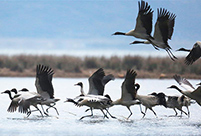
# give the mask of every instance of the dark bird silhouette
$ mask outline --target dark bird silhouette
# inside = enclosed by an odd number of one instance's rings
[[[190,51],[190,49],[181,48],[176,51],[182,51],[191,52],[186,56],[185,60],[185,64],[190,65],[192,65],[195,61],[201,57],[201,42],[199,41],[197,41],[193,46],[193,47]]]

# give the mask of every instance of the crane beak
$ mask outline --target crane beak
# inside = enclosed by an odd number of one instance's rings
[[[200,83],[196,84],[197,86],[200,85],[201,85],[201,81]]]
[[[0,93],[3,94],[6,92],[4,91],[2,92]]]
[[[64,102],[64,103],[69,102],[69,101],[68,97]]]
[[[180,51],[182,49],[180,48],[176,50],[174,51]]]

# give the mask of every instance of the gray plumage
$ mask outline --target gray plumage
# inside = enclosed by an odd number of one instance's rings
[[[174,29],[174,27],[176,15],[166,10],[168,9],[160,8],[158,9],[157,10],[157,16],[158,14],[157,20],[155,24],[154,34],[153,38],[146,39],[148,40],[146,41],[135,41],[130,44],[137,44],[141,43],[146,44],[152,44],[154,48],[158,50],[158,48],[165,49],[171,59],[174,61],[178,57],[175,57],[171,51],[171,48],[168,43],[168,39],[171,39]]]
[[[121,98],[116,100],[111,103],[114,105],[121,105],[126,106],[130,113],[128,117],[126,118],[129,119],[132,114],[132,111],[130,110],[130,106],[138,104],[140,104],[140,103],[139,100],[136,99],[136,95],[138,88],[139,90],[138,86],[136,89],[135,84],[135,79],[137,75],[136,71],[135,71],[131,69],[129,69],[129,71],[128,69],[124,80],[121,87]],[[140,109],[141,109],[141,105],[140,105]]]
[[[110,81],[115,79],[113,75],[111,74],[107,75],[106,76],[104,71],[103,68],[100,68],[91,75],[93,76],[90,76],[88,80],[89,82],[89,89],[88,94],[99,95],[103,95],[104,93],[104,89],[106,84]]]
[[[152,29],[152,23],[153,11],[149,4],[147,4],[149,3],[142,0],[141,1],[141,3],[139,0],[138,5],[139,10],[138,15],[136,19],[136,22],[135,29],[131,30],[130,31],[126,33],[120,32],[116,32],[112,35],[118,35],[133,36],[137,38],[144,39],[154,38],[150,36]]]
[[[57,101],[61,100],[59,99],[54,98],[54,89],[52,84],[52,80],[54,72],[55,71],[51,68],[47,66],[39,64],[39,65],[36,66],[36,77],[35,84],[37,91],[37,92],[46,100],[42,102],[41,105],[45,105],[48,106],[48,107],[44,113],[47,115],[49,114],[45,113],[51,108],[55,109],[55,110],[59,116],[58,110],[53,106],[55,106]]]
[[[186,51],[190,53],[186,56],[185,60],[185,64],[190,65],[191,65],[197,60],[201,57],[201,42],[199,41],[197,41],[193,46],[193,47],[190,51],[190,49],[181,48],[176,51]]]
[[[185,91],[180,89],[181,88],[176,87],[178,86],[173,85],[167,88],[173,88],[177,90],[183,94],[184,95],[194,100],[201,106],[201,86],[200,86],[195,89],[190,83],[187,79],[183,78],[182,77],[178,75],[174,75],[173,77],[177,82],[179,85],[185,89]]]

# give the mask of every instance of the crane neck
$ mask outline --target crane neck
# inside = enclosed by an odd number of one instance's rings
[[[83,87],[82,88],[82,85],[80,89],[81,95],[85,95]]]
[[[13,99],[13,98],[11,94],[11,92],[8,92],[9,97],[12,101]]]
[[[146,40],[148,41],[134,41],[129,44],[150,44],[150,41]]]
[[[176,86],[174,85],[170,88],[173,88],[177,90],[183,94],[183,91]]]
[[[138,91],[140,87],[140,85],[139,84],[135,84],[135,90]]]
[[[112,35],[126,35],[126,33],[120,32],[116,32]]]
[[[79,103],[77,102],[76,102],[72,99],[68,98],[70,99],[68,99],[64,102],[71,102],[75,104],[76,105]]]
[[[190,52],[192,50],[189,49],[181,48],[176,51],[183,51]]]

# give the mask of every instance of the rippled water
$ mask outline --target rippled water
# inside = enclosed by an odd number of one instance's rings
[[[80,88],[73,85],[81,80],[84,84],[84,89],[86,93],[88,89],[88,80],[85,78],[54,78],[53,83],[55,90],[55,97],[61,99],[56,106],[60,114],[59,117],[53,109],[49,109],[50,116],[42,118],[38,112],[32,113],[28,119],[26,115],[15,112],[16,113],[8,113],[7,111],[10,101],[6,94],[0,94],[1,103],[0,104],[1,108],[0,115],[0,136],[9,135],[15,136],[16,135],[46,135],[50,136],[59,135],[133,135],[201,135],[201,107],[196,104],[192,104],[190,108],[191,116],[190,118],[184,115],[181,117],[169,117],[175,114],[173,110],[158,106],[153,108],[159,117],[157,119],[152,112],[148,110],[146,116],[142,120],[142,114],[140,113],[139,106],[132,106],[131,109],[133,114],[129,120],[125,118],[130,114],[126,107],[120,106],[115,106],[110,108],[110,113],[119,119],[103,119],[102,113],[98,110],[94,110],[94,118],[86,118],[80,121],[79,118],[90,113],[84,111],[88,108],[84,107],[79,108],[70,103],[64,103],[64,101],[67,97],[72,98],[80,94],[79,90]],[[163,92],[168,95],[180,95],[180,93],[175,90],[165,89],[172,84],[178,85],[174,80],[143,79],[138,79],[135,81],[142,85],[138,93],[141,94],[149,94],[153,92]],[[36,91],[34,84],[36,78],[0,78],[1,86],[0,88],[1,92],[7,89],[11,89],[15,86],[18,90],[25,87],[32,91]],[[121,94],[121,84],[124,79],[116,79],[115,81],[111,81],[106,87],[105,94],[109,94],[113,100],[120,98]],[[201,80],[189,80],[194,85]]]

